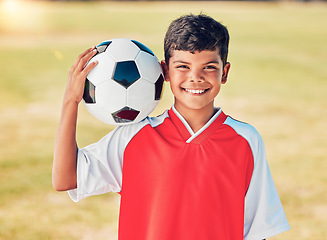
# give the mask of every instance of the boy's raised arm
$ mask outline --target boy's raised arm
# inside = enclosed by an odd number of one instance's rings
[[[52,178],[53,187],[58,191],[64,191],[77,188],[76,171],[77,152],[76,135],[76,126],[78,109],[78,105],[82,99],[84,90],[85,80],[88,73],[96,66],[97,62],[94,62],[85,67],[88,61],[96,54],[97,50],[93,47],[80,54],[74,64],[69,70],[68,80],[64,96],[61,117],[55,141]]]

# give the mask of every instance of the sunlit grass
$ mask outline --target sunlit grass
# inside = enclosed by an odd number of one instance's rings
[[[234,117],[251,123],[259,130],[265,141],[269,163],[292,230],[272,239],[327,240],[327,224],[324,218],[327,214],[326,140],[327,76],[327,30],[324,24],[327,19],[327,5],[320,3],[305,4],[301,3],[195,2],[138,2],[134,3],[112,2],[87,3],[83,2],[34,2],[7,0],[0,3],[0,102],[0,196],[0,239],[114,239],[117,231],[118,196],[114,194],[92,197],[76,204],[71,201],[66,193],[56,193],[51,185],[52,151],[68,69],[81,51],[103,40],[116,37],[130,37],[143,42],[151,48],[159,58],[163,57],[163,36],[170,21],[181,14],[204,12],[222,21],[230,29],[231,39],[229,59],[232,65],[229,79],[217,100],[216,104],[223,107],[224,111]],[[82,147],[97,140],[113,128],[94,119],[81,104],[78,125],[78,143]],[[155,112],[157,115],[172,104],[172,97],[166,84],[164,98]]]

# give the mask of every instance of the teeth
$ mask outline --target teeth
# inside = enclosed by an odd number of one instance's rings
[[[199,90],[189,89],[185,89],[186,91],[194,94],[200,94],[206,91],[204,90]]]

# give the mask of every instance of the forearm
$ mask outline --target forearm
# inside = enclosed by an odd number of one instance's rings
[[[64,100],[60,122],[57,133],[54,150],[53,171],[52,179],[54,188],[58,191],[63,191],[71,189],[76,188],[76,173],[77,155],[76,132],[76,127],[78,107],[78,103],[74,102],[75,101]]]
[[[97,62],[93,62],[86,66],[87,62],[97,53],[96,47],[92,47],[79,55],[73,66],[69,70],[68,79],[62,109],[61,117],[55,143],[53,166],[52,182],[55,189],[59,191],[63,191],[73,189],[77,187],[77,176],[76,172],[77,168],[77,154],[76,133],[76,129],[78,106],[83,96],[85,81],[87,75],[97,64]]]

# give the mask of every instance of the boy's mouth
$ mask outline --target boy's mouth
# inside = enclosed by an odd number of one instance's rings
[[[199,95],[204,93],[209,90],[209,88],[207,89],[191,89],[183,88],[181,89],[189,93],[193,94],[197,94]]]

